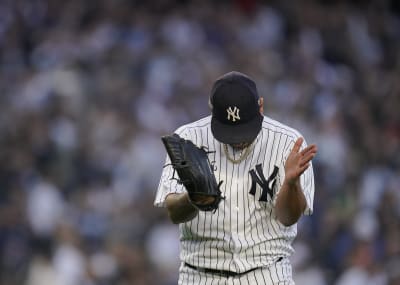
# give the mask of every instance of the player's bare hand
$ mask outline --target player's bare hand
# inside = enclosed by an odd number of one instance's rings
[[[301,151],[300,150],[301,146],[303,142],[303,138],[298,138],[295,143],[286,161],[285,166],[285,179],[291,183],[296,183],[301,175],[309,166],[311,161],[315,156],[317,152],[317,146],[314,144],[308,146]]]

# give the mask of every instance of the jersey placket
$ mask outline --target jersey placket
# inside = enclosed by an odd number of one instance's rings
[[[242,233],[243,225],[243,217],[244,213],[243,202],[243,189],[240,188],[243,184],[242,178],[243,174],[239,172],[244,170],[240,168],[240,164],[233,164],[233,170],[231,190],[231,202],[230,200],[231,209],[230,213],[231,217],[231,237],[233,260],[232,259],[235,269],[235,271],[239,272],[244,270],[243,264],[240,258],[241,258],[240,254],[242,250],[243,244],[243,237],[244,233]]]

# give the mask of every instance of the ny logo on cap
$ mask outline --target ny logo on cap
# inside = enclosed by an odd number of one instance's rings
[[[232,107],[228,107],[230,108],[226,109],[227,113],[227,119],[232,121],[233,122],[237,121],[235,120],[240,120],[239,112],[240,110],[235,106],[233,110],[232,111]]]

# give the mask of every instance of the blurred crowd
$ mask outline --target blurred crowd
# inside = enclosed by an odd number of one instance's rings
[[[209,114],[207,102],[212,82],[223,73],[236,70],[249,74],[257,82],[259,92],[264,98],[266,115],[299,129],[309,142],[318,144],[319,152],[314,161],[316,187],[314,216],[301,218],[293,259],[295,284],[331,285],[400,285],[400,70],[400,6],[397,1],[257,1],[253,0],[232,1],[24,0],[0,0],[0,285],[176,285],[179,260],[178,228],[169,222],[164,210],[153,207],[153,200],[165,158],[160,136],[174,131],[178,126]]]

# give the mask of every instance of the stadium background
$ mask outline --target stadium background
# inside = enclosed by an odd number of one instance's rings
[[[23,0],[0,0],[0,285],[128,285],[176,285],[178,259],[177,228],[168,221],[164,211],[151,207],[165,155],[159,138],[182,124],[208,114],[207,99],[213,79],[227,71],[238,70],[249,74],[254,78],[265,101],[266,114],[301,130],[307,139],[318,144],[319,153],[315,160],[316,190],[314,216],[301,219],[293,260],[296,284],[371,285],[400,285],[400,111],[400,28],[399,5],[397,1],[231,1]]]

